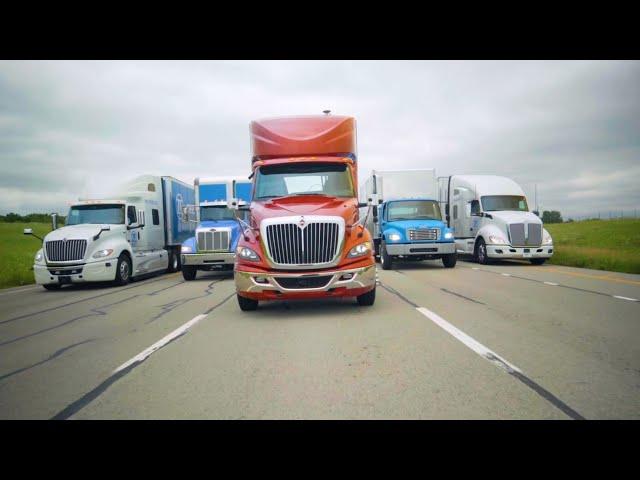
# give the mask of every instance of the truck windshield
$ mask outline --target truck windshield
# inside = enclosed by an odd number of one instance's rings
[[[203,221],[232,220],[236,220],[235,219],[234,211],[230,209],[225,206],[209,206],[205,207],[200,207],[200,220]]]
[[[70,208],[66,221],[66,225],[91,224],[124,224],[125,216],[124,205],[93,204],[91,205],[75,205]]]
[[[525,196],[515,196],[501,195],[499,196],[482,196],[481,198],[482,206],[484,211],[521,211],[525,212],[529,211]]]
[[[421,219],[428,220],[442,220],[439,204],[435,201],[423,200],[412,200],[410,201],[394,201],[389,203],[387,217],[387,221],[406,220],[417,220]]]
[[[259,168],[256,177],[255,199],[263,199],[293,195],[315,194],[338,197],[354,197],[355,195],[350,172],[345,164],[333,163],[293,163],[281,165],[265,166]]]

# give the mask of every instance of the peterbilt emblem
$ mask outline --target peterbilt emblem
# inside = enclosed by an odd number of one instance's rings
[[[214,228],[210,228],[209,231],[212,232],[216,232],[216,229]]]

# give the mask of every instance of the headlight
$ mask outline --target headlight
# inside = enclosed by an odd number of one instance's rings
[[[41,250],[39,250],[36,254],[34,259],[35,263],[38,263],[42,261],[43,259],[43,251]]]
[[[371,251],[371,247],[370,242],[364,242],[352,248],[347,256],[352,258],[354,257],[358,257],[366,255],[370,253]]]
[[[191,247],[186,245],[182,245],[181,248],[181,253],[191,253],[193,251]]]
[[[110,249],[104,249],[98,251],[93,254],[93,258],[103,258],[108,256],[112,254],[114,250]]]
[[[397,234],[394,233],[389,235],[389,240],[392,241],[399,241],[401,238],[402,237],[398,234]]]
[[[543,244],[545,245],[549,245],[553,243],[552,237],[550,235],[546,230],[544,230],[543,235]]]
[[[237,255],[244,260],[255,261],[261,260],[260,259],[260,257],[251,249],[247,247],[243,247],[239,246],[237,249]]]
[[[507,243],[505,239],[501,236],[497,235],[490,235],[488,236],[490,243],[497,244],[505,244]]]
[[[454,237],[453,233],[451,232],[447,232],[446,234],[445,232],[444,238],[447,239],[453,239]]]

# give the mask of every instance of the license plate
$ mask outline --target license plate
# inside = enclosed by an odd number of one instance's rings
[[[58,279],[59,283],[62,284],[70,284],[71,282],[71,277],[69,276],[59,276]]]
[[[523,257],[526,258],[530,258],[532,257],[532,253],[530,252],[525,252],[527,251],[523,252]]]

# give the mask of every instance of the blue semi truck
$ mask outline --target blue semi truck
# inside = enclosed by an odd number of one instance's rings
[[[413,261],[441,259],[445,268],[452,268],[456,266],[457,256],[453,231],[443,219],[438,200],[438,184],[434,169],[420,169],[418,170],[373,171],[360,190],[361,202],[372,204],[373,215],[367,216],[366,226],[373,238],[376,255],[384,270],[392,269],[394,261],[400,260]]]
[[[221,270],[233,270],[236,246],[242,229],[237,217],[244,219],[245,211],[229,208],[233,202],[239,207],[250,204],[251,198],[251,181],[241,177],[216,177],[214,178],[196,178],[194,182],[195,196],[195,204],[186,208],[186,215],[191,221],[196,223],[195,234],[182,243],[181,253],[182,273],[185,280],[195,280],[198,270],[206,271]]]

